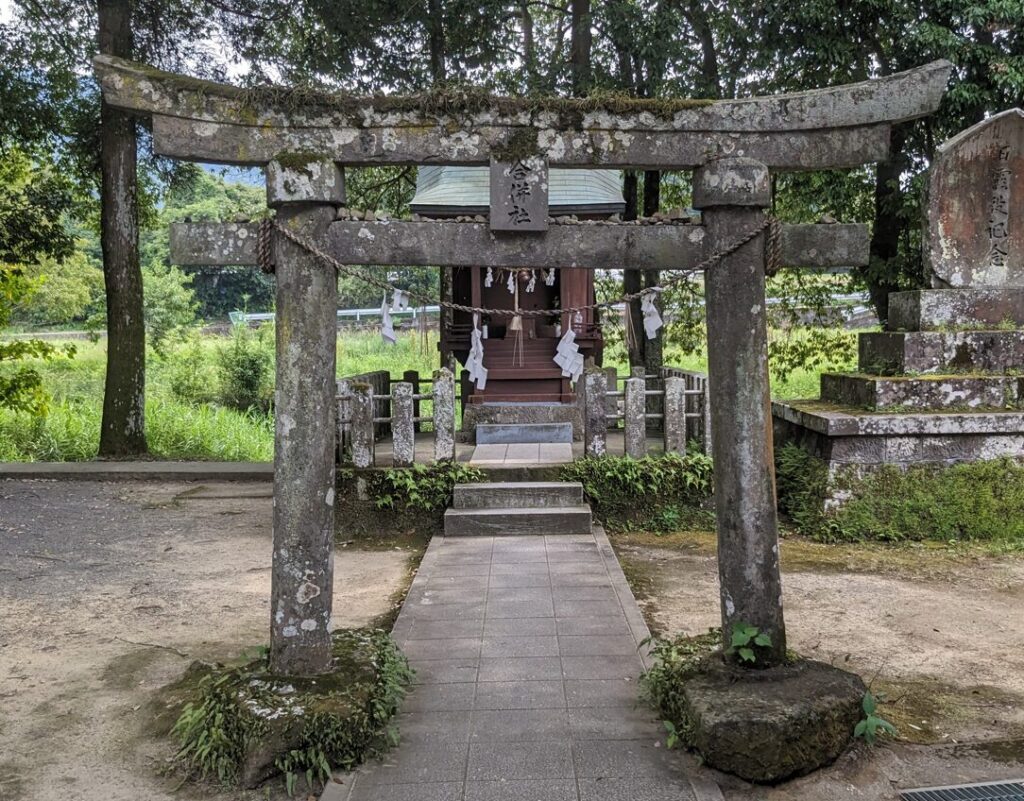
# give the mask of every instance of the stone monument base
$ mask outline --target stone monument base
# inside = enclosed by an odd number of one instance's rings
[[[481,424],[494,425],[552,424],[568,423],[572,425],[573,439],[577,441],[582,439],[582,414],[578,404],[573,403],[517,402],[484,402],[464,404],[461,430],[456,434],[459,442],[476,443],[476,427]]]
[[[860,677],[823,663],[807,660],[788,666],[762,670],[734,667],[713,656],[705,664],[701,672],[686,681],[683,690],[690,719],[687,739],[710,766],[756,783],[773,783],[808,773],[833,762],[852,740],[854,729],[862,716],[861,705],[866,688]]]
[[[1024,289],[926,289],[891,294],[888,331],[859,335],[859,373],[821,375],[821,400],[773,403],[775,446],[794,442],[827,464],[830,474],[860,474],[887,464],[904,468],[919,464],[946,465],[1005,457],[1024,458]],[[841,503],[842,497],[831,497],[825,503]]]

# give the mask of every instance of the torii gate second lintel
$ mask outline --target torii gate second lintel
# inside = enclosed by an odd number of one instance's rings
[[[518,266],[518,257],[567,267],[579,263],[566,249],[580,247],[594,266],[684,267],[720,247],[728,251],[705,275],[710,391],[722,622],[726,647],[734,624],[744,621],[770,636],[771,645],[760,664],[783,664],[786,654],[775,503],[765,315],[765,218],[771,202],[770,170],[849,167],[887,158],[890,125],[934,112],[942,98],[951,66],[943,61],[876,81],[785,96],[662,108],[637,103],[619,114],[608,108],[536,107],[499,99],[462,110],[431,112],[420,102],[368,98],[294,108],[270,92],[262,104],[237,88],[198,82],[101,55],[95,62],[105,99],[116,107],[153,116],[156,152],[193,160],[266,166],[269,205],[277,209],[277,224],[355,263],[489,264]],[[275,454],[274,561],[272,576],[271,670],[309,675],[329,670],[335,485],[333,449],[337,282],[313,255],[281,235],[274,242],[278,313]],[[344,164],[492,164],[492,178],[523,180],[509,165],[526,160],[535,172],[551,165],[667,169],[694,169],[694,206],[702,211],[702,226],[552,226],[545,232],[497,234],[480,224],[335,222],[335,209],[342,201]],[[866,231],[860,226],[793,226],[782,234],[783,259],[831,267],[840,254],[834,243],[849,238],[843,260],[857,265],[866,259]],[[251,226],[187,227],[176,231],[175,253],[190,264],[247,260]],[[527,211],[528,230],[547,226],[546,205]],[[505,195],[492,193],[491,211],[508,210]],[[510,143],[528,141],[529,148],[510,157]],[[761,231],[730,250],[741,232]]]

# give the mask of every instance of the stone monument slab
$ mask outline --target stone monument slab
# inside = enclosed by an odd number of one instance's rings
[[[933,164],[929,191],[927,241],[925,251],[935,288],[1024,288],[1024,109],[1010,109],[971,127],[939,147]]]

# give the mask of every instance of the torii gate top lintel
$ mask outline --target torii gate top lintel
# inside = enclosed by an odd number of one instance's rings
[[[889,126],[929,114],[938,108],[952,65],[942,60],[880,79],[798,93],[723,101],[533,99],[492,97],[474,92],[450,95],[373,96],[329,95],[270,88],[249,90],[164,72],[103,54],[93,61],[107,102],[119,108],[153,117],[155,152],[169,157],[228,164],[265,165],[283,153],[315,153],[345,164],[487,164],[493,158],[507,162],[509,150],[528,150],[554,166],[689,169],[726,155],[754,158],[773,169],[816,169],[853,166],[887,159]]]

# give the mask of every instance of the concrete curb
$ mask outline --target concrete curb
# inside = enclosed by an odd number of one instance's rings
[[[273,463],[232,462],[90,461],[86,462],[72,462],[0,463],[0,479],[70,480],[85,481],[123,481],[127,480],[158,481],[248,481],[271,482],[273,478]]]

